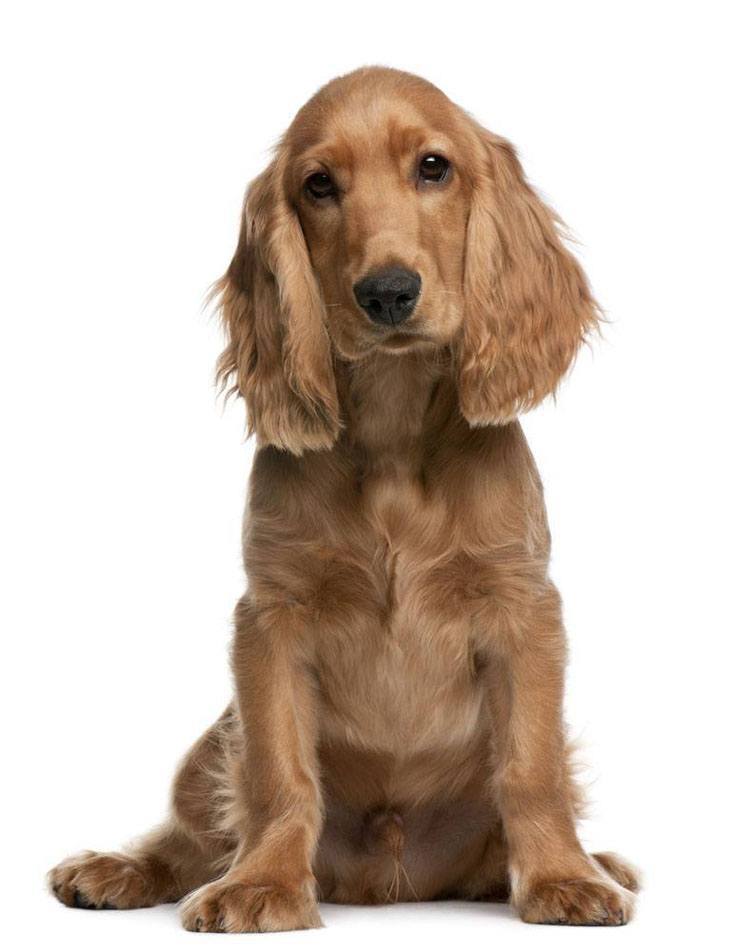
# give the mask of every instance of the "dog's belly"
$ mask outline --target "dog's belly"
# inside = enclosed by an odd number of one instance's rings
[[[408,810],[377,808],[364,813],[329,799],[315,865],[315,873],[320,893],[326,901],[349,903],[377,903],[436,899],[455,895],[480,894],[480,866],[487,850],[499,853],[501,834],[497,818],[485,801],[457,799],[449,802],[441,802],[412,807]]]
[[[319,758],[326,816],[317,865],[317,877],[323,897],[334,902],[375,903],[461,894],[478,867],[499,825],[496,812],[489,800],[489,720],[483,685],[470,655],[468,623],[457,618],[433,631],[406,626],[395,612],[390,624],[369,632],[363,640],[348,639],[347,656],[325,657],[320,673],[322,710]]]

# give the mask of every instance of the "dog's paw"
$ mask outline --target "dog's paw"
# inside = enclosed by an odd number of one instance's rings
[[[158,893],[158,884],[142,862],[132,857],[117,853],[97,853],[89,851],[68,858],[50,871],[48,875],[49,887],[59,900],[67,906],[89,909],[127,909],[151,906],[162,900]]]
[[[631,892],[616,883],[595,879],[586,878],[537,884],[531,887],[517,908],[523,920],[528,923],[614,926],[626,924],[632,916],[634,898]]]
[[[183,927],[190,931],[239,933],[246,932],[276,932],[316,928],[322,925],[312,890],[305,887],[295,890],[276,885],[256,885],[227,880],[225,878],[202,887],[191,894],[183,903],[181,913]]]

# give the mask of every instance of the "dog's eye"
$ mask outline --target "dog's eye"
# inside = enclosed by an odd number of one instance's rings
[[[435,154],[429,154],[422,158],[419,165],[418,173],[420,181],[440,183],[444,181],[449,171],[449,163],[447,159],[442,156]]]
[[[309,176],[305,182],[305,187],[308,193],[314,198],[319,199],[330,197],[336,194],[336,188],[334,183],[330,176],[323,172],[318,172]]]

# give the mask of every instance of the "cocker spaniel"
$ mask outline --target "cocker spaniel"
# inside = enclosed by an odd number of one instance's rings
[[[427,81],[395,70],[368,67],[329,83],[299,111],[268,166],[247,192],[238,247],[218,290],[228,341],[218,371],[245,400],[256,444],[244,538],[248,591],[237,605],[232,656],[236,698],[188,754],[175,777],[170,819],[124,853],[87,853],[65,860],[50,873],[51,888],[67,906],[130,908],[180,900],[187,930],[238,932],[287,930],[320,926],[317,902],[376,903],[440,899],[510,900],[523,920],[534,923],[623,924],[630,918],[638,879],[630,866],[612,853],[587,854],[575,833],[581,797],[573,779],[562,717],[565,647],[560,598],[548,575],[550,541],[539,477],[516,416],[552,394],[599,317],[586,277],[563,243],[557,219],[526,181],[512,145],[483,128]]]

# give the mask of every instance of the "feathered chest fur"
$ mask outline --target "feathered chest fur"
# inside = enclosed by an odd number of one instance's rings
[[[518,430],[472,433],[461,419],[436,365],[415,360],[397,365],[371,365],[349,383],[349,415],[344,436],[334,451],[296,458],[267,449],[259,455],[254,473],[245,560],[253,596],[259,609],[270,603],[285,631],[300,633],[329,715],[322,720],[332,738],[360,747],[413,751],[466,744],[483,721],[476,629],[500,606],[501,578],[532,570],[526,552],[533,543],[519,480],[513,479],[511,458],[525,445]],[[461,439],[460,453],[444,452],[444,445]]]
[[[370,605],[362,604],[348,625],[321,644],[320,682],[334,713],[329,726],[343,731],[349,741],[384,749],[407,746],[410,750],[466,740],[476,728],[479,714],[468,607],[458,598],[462,580],[454,574],[452,587],[440,575],[452,556],[446,512],[442,505],[428,501],[424,486],[416,476],[395,472],[381,473],[365,481],[362,488],[362,517],[370,543],[371,559],[360,563],[361,580],[354,589],[371,588]]]

